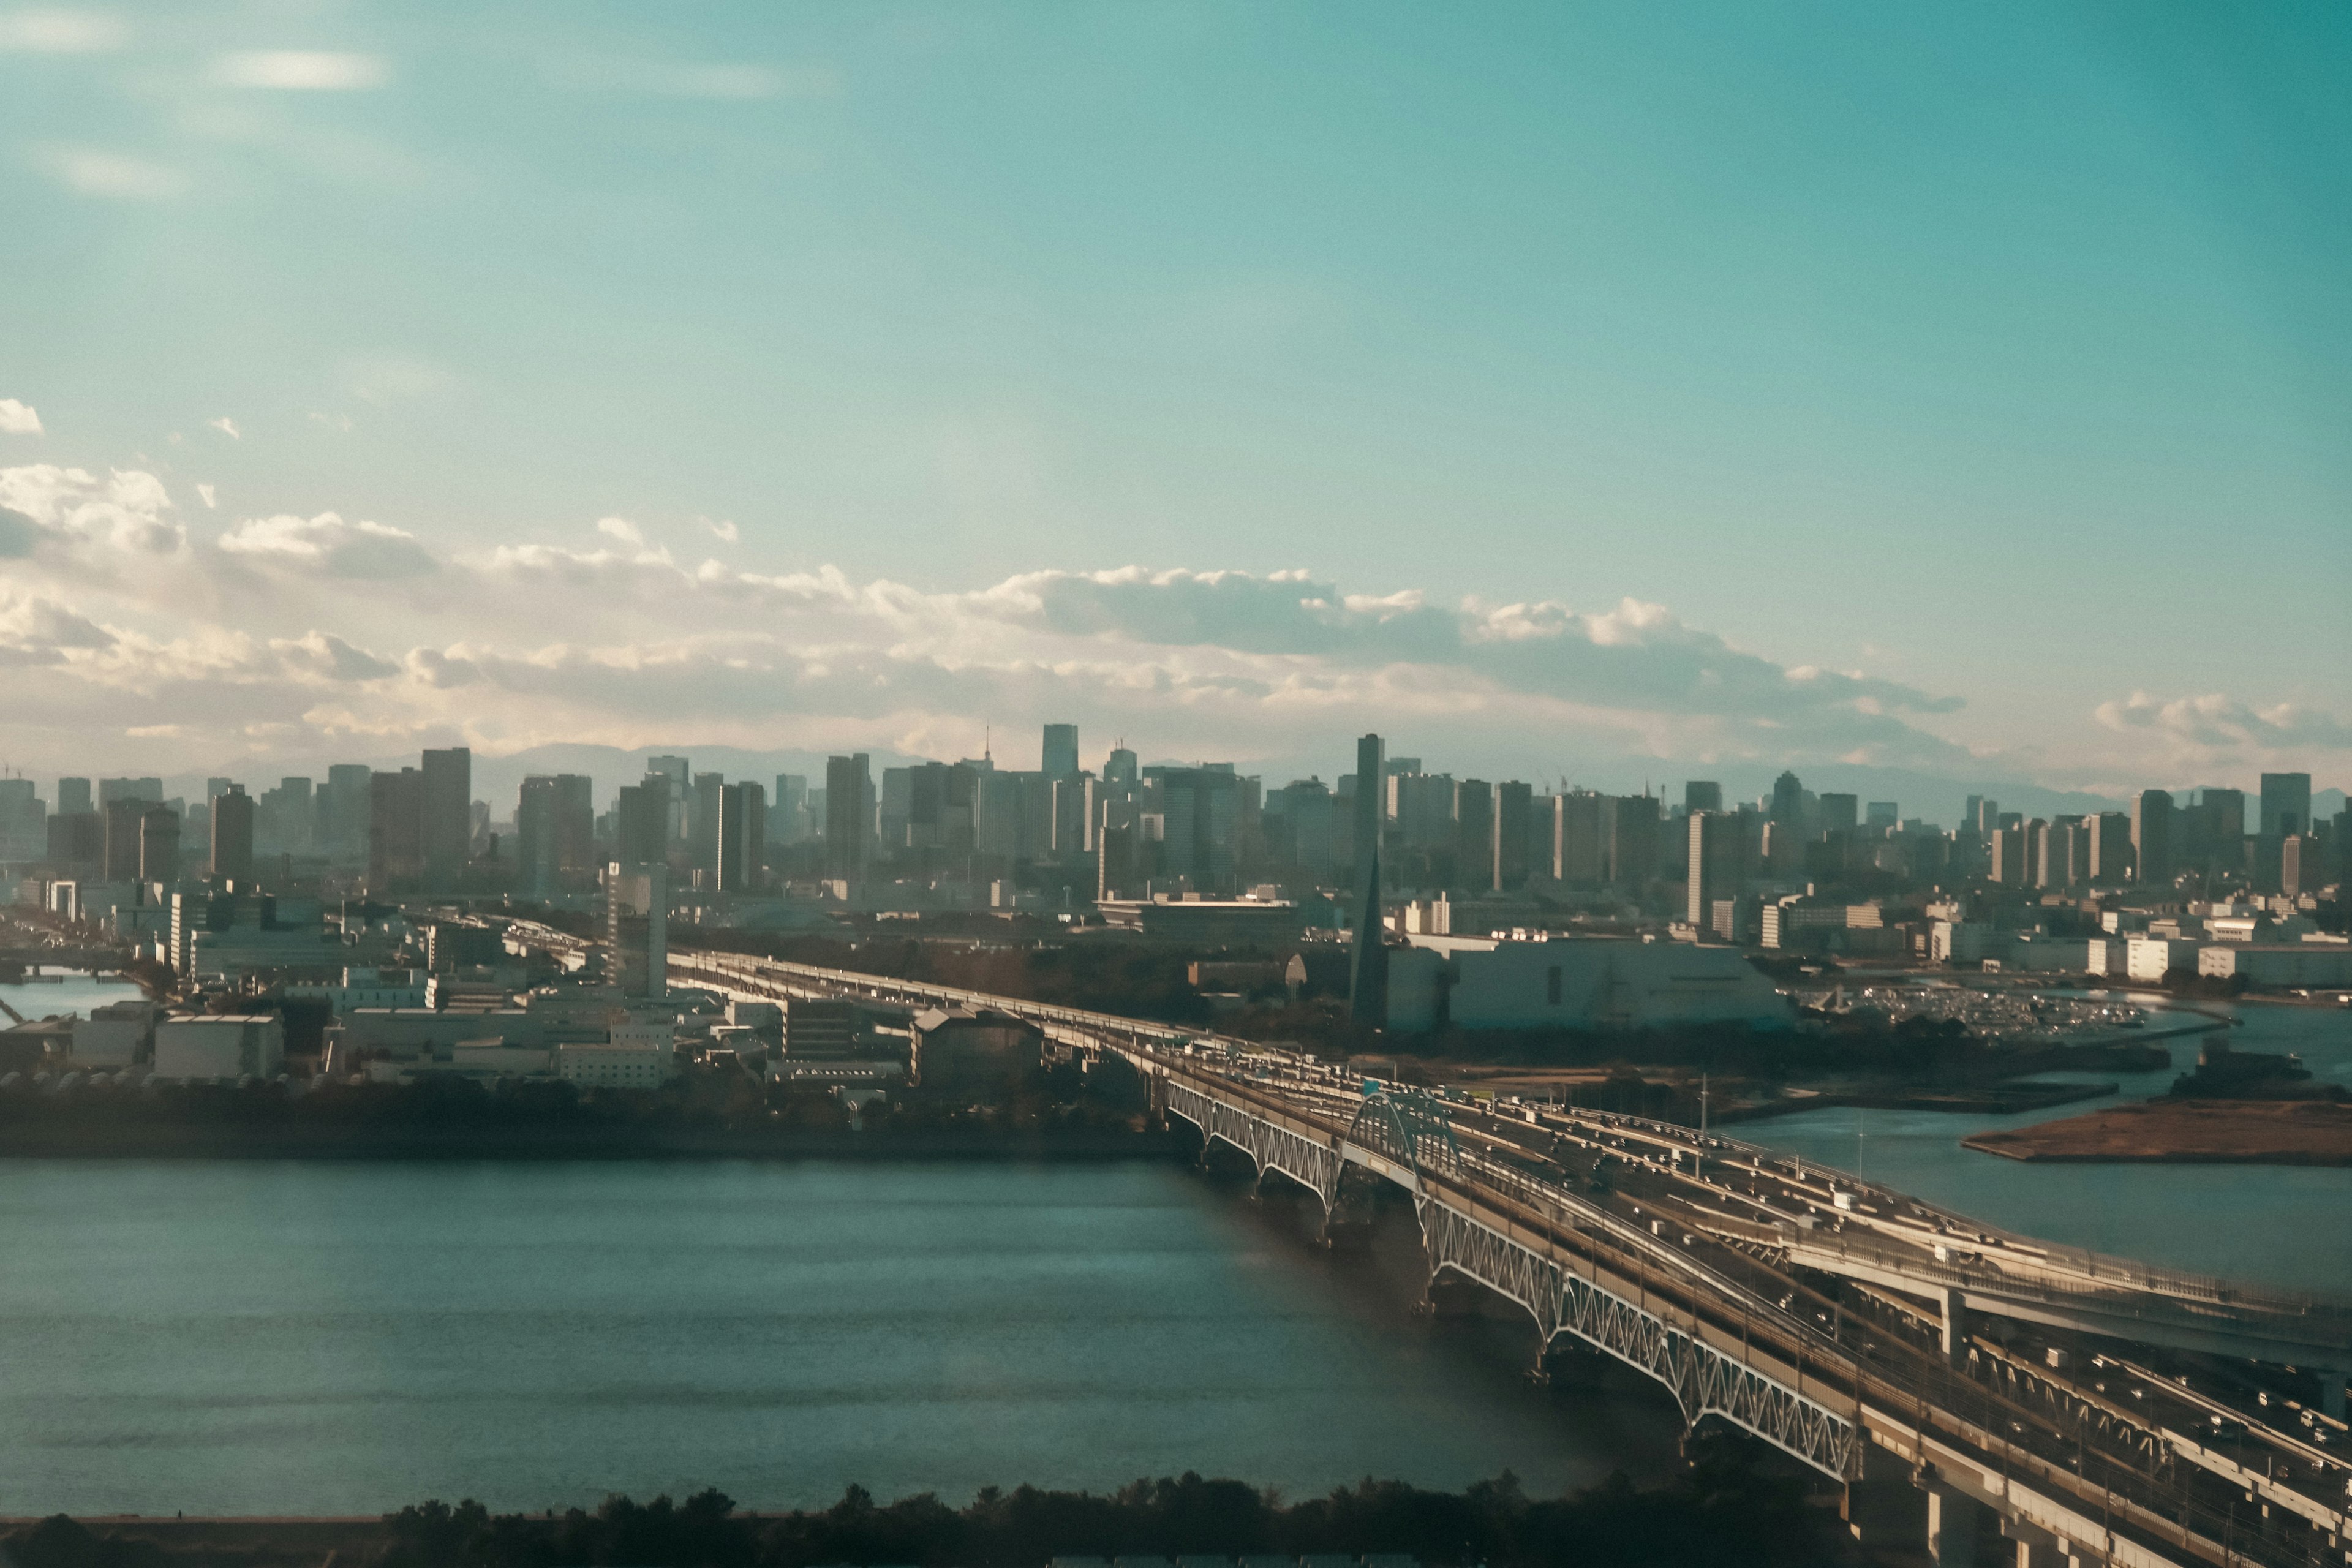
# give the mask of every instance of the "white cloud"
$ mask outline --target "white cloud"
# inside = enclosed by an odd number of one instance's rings
[[[104,13],[58,8],[37,7],[0,12],[0,52],[50,54],[75,54],[104,52],[121,48],[128,39],[128,29],[119,18]]]
[[[633,521],[617,516],[607,516],[597,521],[596,528],[598,531],[626,543],[642,548],[646,542],[641,531]]]
[[[0,434],[21,435],[40,435],[45,432],[37,411],[30,405],[13,398],[0,398]]]
[[[215,487],[209,483],[198,482],[194,487],[206,510],[215,510],[217,505]]]
[[[0,469],[0,522],[11,514],[31,527],[33,546],[47,545],[71,554],[107,550],[131,555],[170,555],[184,544],[184,531],[172,515],[174,508],[161,479],[142,470],[114,470],[103,480],[82,469],[39,464]]]
[[[724,542],[731,544],[740,542],[740,529],[733,521],[715,521],[705,519],[703,522],[712,534]]]
[[[217,84],[233,87],[285,90],[353,90],[378,88],[389,78],[388,65],[379,57],[356,53],[294,50],[243,51],[221,56],[214,63],[212,77]]]
[[[2241,751],[2273,752],[2295,749],[2352,750],[2352,720],[2286,702],[2262,709],[2221,692],[2161,700],[2144,691],[2135,691],[2126,700],[2104,702],[2095,710],[2097,721],[2111,731],[2148,733],[2187,754],[2213,755]]]
[[[287,514],[245,521],[217,540],[220,550],[252,563],[334,578],[378,582],[434,573],[436,563],[413,533],[368,521],[350,522],[329,511],[308,519]]]
[[[148,201],[167,200],[180,195],[185,188],[185,182],[173,169],[137,157],[84,146],[47,145],[33,149],[34,165],[79,194],[109,199]]]
[[[232,417],[225,416],[205,422],[209,427],[215,428],[234,439],[241,439],[241,433]]]

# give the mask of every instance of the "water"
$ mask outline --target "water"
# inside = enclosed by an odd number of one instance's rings
[[[2352,1169],[2231,1164],[2030,1164],[1961,1148],[1959,1140],[1979,1131],[2031,1125],[2164,1092],[2177,1072],[2192,1067],[2203,1037],[2187,1034],[2152,1043],[2170,1048],[2175,1066],[2162,1072],[2098,1077],[2119,1085],[2113,1096],[2008,1116],[1835,1109],[1746,1123],[1728,1130],[1745,1140],[1838,1167],[2018,1232],[2170,1266],[2352,1297]],[[2352,1087],[2352,1011],[2202,1002],[2197,1006],[2240,1019],[2226,1034],[2236,1050],[2301,1053],[2315,1082]],[[2182,1016],[2167,1009],[2150,1024],[2175,1024]]]
[[[435,1495],[530,1510],[718,1485],[747,1506],[827,1503],[853,1480],[885,1497],[930,1489],[959,1503],[983,1483],[1095,1487],[1195,1468],[1308,1495],[1371,1474],[1454,1489],[1511,1466],[1536,1492],[1559,1492],[1621,1468],[1645,1478],[1671,1466],[1675,1422],[1662,1394],[1546,1394],[1520,1378],[1534,1336],[1506,1354],[1472,1329],[1415,1321],[1367,1263],[1306,1246],[1276,1205],[1259,1211],[1181,1167],[737,1163],[368,1163],[64,1162],[0,1163],[0,1334],[9,1367],[0,1389],[0,1512],[370,1513]]]
[[[82,971],[46,971],[64,975],[61,981],[0,984],[0,999],[27,1020],[68,1014],[82,1017],[99,1005],[143,996],[143,991],[135,984],[117,979],[99,979]],[[5,1013],[0,1013],[0,1027],[12,1022]]]

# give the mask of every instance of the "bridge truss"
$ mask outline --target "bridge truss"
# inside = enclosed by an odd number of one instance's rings
[[[1407,1093],[1370,1093],[1358,1109],[1345,1138],[1324,1142],[1171,1077],[1167,1081],[1167,1110],[1197,1126],[1206,1140],[1221,1140],[1250,1156],[1259,1172],[1277,1171],[1316,1194],[1328,1212],[1335,1205],[1350,1144],[1408,1169],[1431,1281],[1449,1271],[1517,1302],[1535,1318],[1544,1352],[1566,1333],[1661,1382],[1674,1397],[1688,1426],[1712,1415],[1750,1432],[1835,1479],[1850,1479],[1858,1469],[1861,1436],[1855,1423],[1715,1347],[1650,1310],[1571,1271],[1556,1259],[1446,1204],[1421,1175],[1461,1173],[1461,1152],[1440,1107]]]

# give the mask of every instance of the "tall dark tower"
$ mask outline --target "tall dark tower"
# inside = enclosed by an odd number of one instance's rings
[[[1358,746],[1353,836],[1357,891],[1349,998],[1351,1017],[1360,1026],[1381,1027],[1385,1024],[1386,954],[1383,941],[1381,850],[1385,815],[1384,743],[1377,733],[1361,736]]]

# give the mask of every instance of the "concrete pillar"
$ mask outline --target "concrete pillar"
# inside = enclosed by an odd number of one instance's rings
[[[1903,1549],[1923,1539],[1927,1495],[1900,1471],[1890,1467],[1887,1474],[1868,1473],[1849,1482],[1841,1498],[1841,1516],[1856,1542],[1874,1552],[1889,1547]]]
[[[1941,1347],[1948,1361],[1957,1363],[1965,1361],[1968,1350],[1969,1323],[1961,1292],[1958,1289],[1948,1288],[1941,1292],[1942,1300]]]
[[[1930,1489],[1927,1492],[1927,1545],[1931,1561],[1939,1568],[1976,1568],[1979,1515],[1984,1511],[1973,1500]]]
[[[2320,1393],[2320,1408],[2326,1415],[2339,1420],[2347,1419],[2347,1377],[2352,1377],[2344,1369],[2319,1369]]]

